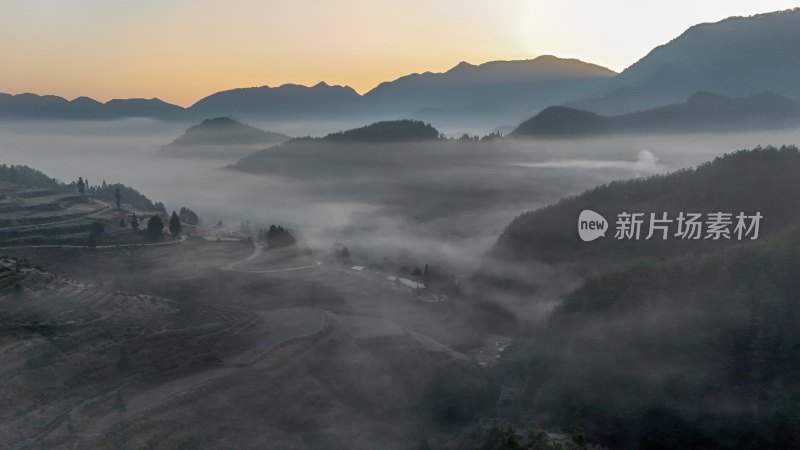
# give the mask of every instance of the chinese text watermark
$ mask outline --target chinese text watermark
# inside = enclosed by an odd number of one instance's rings
[[[680,212],[670,217],[668,213],[621,212],[616,217],[614,238],[618,240],[666,240],[672,238],[686,240],[754,240],[759,237],[760,225],[763,215],[759,212],[749,214],[742,212],[737,213],[723,212],[700,213],[694,212]],[[590,210],[583,210],[578,219],[578,234],[583,241],[591,241],[605,236],[608,229],[608,223],[602,215]]]

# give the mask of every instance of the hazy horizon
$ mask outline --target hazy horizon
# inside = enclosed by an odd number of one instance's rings
[[[102,101],[118,98],[156,98],[185,107],[214,92],[235,88],[293,83],[311,86],[321,82],[352,87],[361,94],[384,82],[412,73],[443,72],[462,61],[478,64],[489,61],[530,59],[547,54],[580,60],[620,71],[647,54],[654,47],[669,42],[694,24],[792,8],[795,3],[781,0],[753,3],[743,1],[691,3],[679,8],[675,2],[646,3],[622,1],[555,4],[510,0],[491,7],[450,1],[434,4],[394,5],[389,2],[350,2],[334,5],[310,1],[289,3],[243,1],[220,9],[212,2],[140,2],[122,7],[92,0],[65,2],[42,0],[0,6],[1,49],[7,63],[0,77],[0,92],[15,94],[30,92],[72,98],[87,96]],[[300,36],[291,33],[299,28],[307,31]],[[655,15],[659,21],[640,20]]]

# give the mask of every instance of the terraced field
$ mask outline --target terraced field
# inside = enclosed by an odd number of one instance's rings
[[[6,182],[0,185],[0,243],[7,245],[32,245],[58,242],[68,244],[85,244],[92,221],[97,216],[110,209],[108,204],[91,199],[63,189],[37,189]]]
[[[83,217],[104,210],[107,205],[99,202],[92,201],[75,193],[46,189],[26,189],[21,186],[6,185],[0,192],[0,226],[4,228],[23,228],[67,221]]]
[[[204,305],[185,306],[164,298],[111,291],[62,277],[8,259],[0,261],[0,383],[0,404],[13,406],[0,409],[0,448],[14,448],[22,445],[47,448],[60,439],[66,439],[75,431],[89,425],[112,410],[117,392],[127,397],[156,384],[220,366],[223,360],[240,352],[267,331],[262,316],[246,310]]]

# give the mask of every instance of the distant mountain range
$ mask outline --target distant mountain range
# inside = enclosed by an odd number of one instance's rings
[[[184,116],[184,108],[164,102],[158,99],[117,99],[102,103],[87,97],[79,97],[70,101],[58,96],[48,95],[42,96],[28,93],[16,95],[0,93],[0,120],[111,120],[125,118],[143,117],[161,120],[176,120]]]
[[[603,116],[590,112],[562,106],[549,107],[517,127],[511,134],[516,137],[542,137],[559,138],[580,137],[614,133],[679,132],[705,132],[735,130],[758,130],[800,127],[800,102],[768,92],[733,98],[706,92],[700,92],[693,95],[685,102],[633,113],[614,116]]]
[[[191,127],[182,135],[169,144],[162,147],[162,153],[174,156],[197,156],[235,158],[240,157],[262,148],[289,140],[290,137],[280,133],[269,132],[247,125],[226,117],[219,117],[212,119],[206,119],[201,123]]]
[[[412,74],[380,85],[363,96],[348,86],[332,86],[322,82],[310,87],[292,84],[275,87],[263,86],[222,91],[205,97],[186,109],[157,100],[113,100],[104,104],[83,97],[70,101],[54,96],[39,96],[34,94],[2,95],[0,99],[0,119],[48,119],[109,120],[124,117],[146,117],[162,120],[180,120],[187,121],[220,116],[260,119],[295,119],[351,116],[408,117],[464,115],[495,115],[500,113],[514,121],[548,105],[574,99],[576,93],[593,93],[599,83],[616,74],[608,69],[572,59],[563,59],[552,56],[542,56],[532,60],[496,61],[475,66],[464,62],[443,73]]]
[[[792,99],[800,99],[800,53],[795,48],[800,39],[800,9],[751,16],[731,18],[715,23],[695,25],[672,41],[656,48],[643,58],[619,74],[603,67],[573,59],[544,56],[529,60],[489,62],[477,65],[462,62],[445,72],[412,74],[382,83],[362,96],[350,87],[321,83],[309,87],[292,84],[235,89],[212,94],[185,108],[154,99],[112,100],[104,104],[85,97],[69,101],[60,97],[29,94],[12,95],[0,94],[0,119],[107,120],[128,117],[146,117],[161,120],[193,121],[209,117],[230,116],[246,119],[286,119],[368,117],[382,119],[404,117],[426,120],[467,122],[471,119],[494,125],[514,123],[551,105],[562,105],[603,115],[620,115],[677,103],[698,92],[705,91],[732,97],[741,97],[767,91]]]
[[[426,119],[471,115],[502,115],[508,117],[522,117],[544,107],[582,97],[594,92],[616,73],[607,68],[573,59],[564,59],[547,55],[530,60],[510,61],[495,61],[477,65],[462,62],[444,73],[433,73],[411,74],[389,82],[382,83],[364,95],[364,100],[368,108],[380,111],[398,110],[411,117]]]

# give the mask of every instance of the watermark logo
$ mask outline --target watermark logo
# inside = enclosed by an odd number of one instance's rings
[[[698,213],[688,213],[680,212],[675,216],[671,217],[666,213],[620,212],[616,218],[614,238],[618,240],[666,240],[670,238],[685,240],[754,240],[759,237],[760,225],[763,215],[759,212],[748,214],[741,212],[735,214],[726,212]],[[582,210],[578,220],[578,232],[581,239],[588,242],[605,236],[609,224],[603,216],[591,210]]]
[[[603,216],[591,210],[584,210],[579,214],[578,227],[578,232],[581,239],[586,242],[592,241],[600,237],[604,237],[608,228],[608,222]]]

